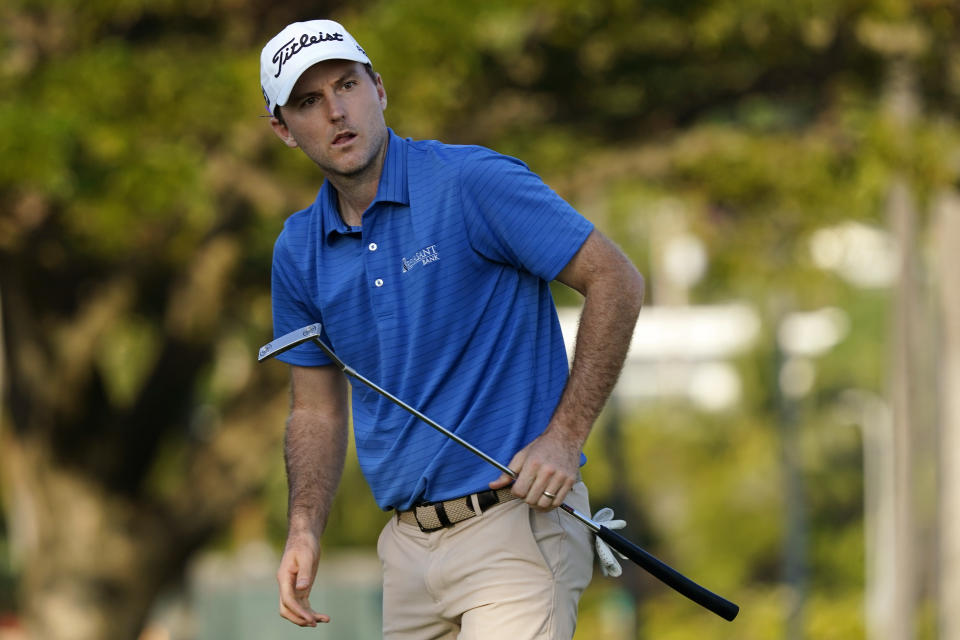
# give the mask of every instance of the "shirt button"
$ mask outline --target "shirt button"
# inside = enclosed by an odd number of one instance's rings
[[[384,283],[383,280],[378,278],[378,279],[375,280],[375,286],[378,287],[382,287]]]
[[[368,248],[371,252],[377,250],[378,246],[376,243],[371,242],[368,246]]]

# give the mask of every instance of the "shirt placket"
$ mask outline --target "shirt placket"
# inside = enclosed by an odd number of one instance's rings
[[[383,245],[383,240],[377,230],[377,225],[372,224],[364,226],[362,237],[366,280],[366,285],[369,289],[374,313],[377,318],[387,318],[393,316],[394,312],[390,300],[394,294],[397,283],[393,281],[388,269],[387,247]]]

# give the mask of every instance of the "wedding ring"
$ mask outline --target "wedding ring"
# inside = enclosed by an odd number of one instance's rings
[[[551,499],[556,499],[557,496],[554,494],[547,491],[543,491],[543,495],[546,496]]]

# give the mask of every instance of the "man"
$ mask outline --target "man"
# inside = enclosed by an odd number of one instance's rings
[[[626,256],[521,163],[486,149],[399,138],[384,123],[387,93],[365,52],[340,24],[321,20],[291,24],[267,44],[261,55],[261,79],[273,130],[287,146],[302,149],[326,177],[314,204],[288,218],[275,246],[272,277],[275,335],[320,321],[326,342],[352,367],[516,471],[515,482],[366,388],[352,388],[353,421],[358,458],[378,505],[394,512],[377,542],[384,575],[384,637],[389,638],[571,638],[579,597],[592,575],[592,533],[555,509],[564,501],[588,514],[587,492],[579,476],[583,444],[619,373],[642,300],[644,282]],[[316,575],[322,533],[343,467],[348,427],[346,377],[314,346],[306,343],[280,357],[291,365],[292,402],[284,446],[289,485],[289,533],[278,573],[281,616],[303,627],[330,621],[330,616],[312,610],[308,597]],[[548,284],[554,278],[585,295],[574,360],[570,370]]]

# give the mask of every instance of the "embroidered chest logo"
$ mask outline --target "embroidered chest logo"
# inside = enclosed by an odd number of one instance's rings
[[[436,243],[418,251],[410,258],[401,257],[401,269],[402,273],[406,273],[416,267],[422,265],[426,265],[439,260],[439,256]]]

